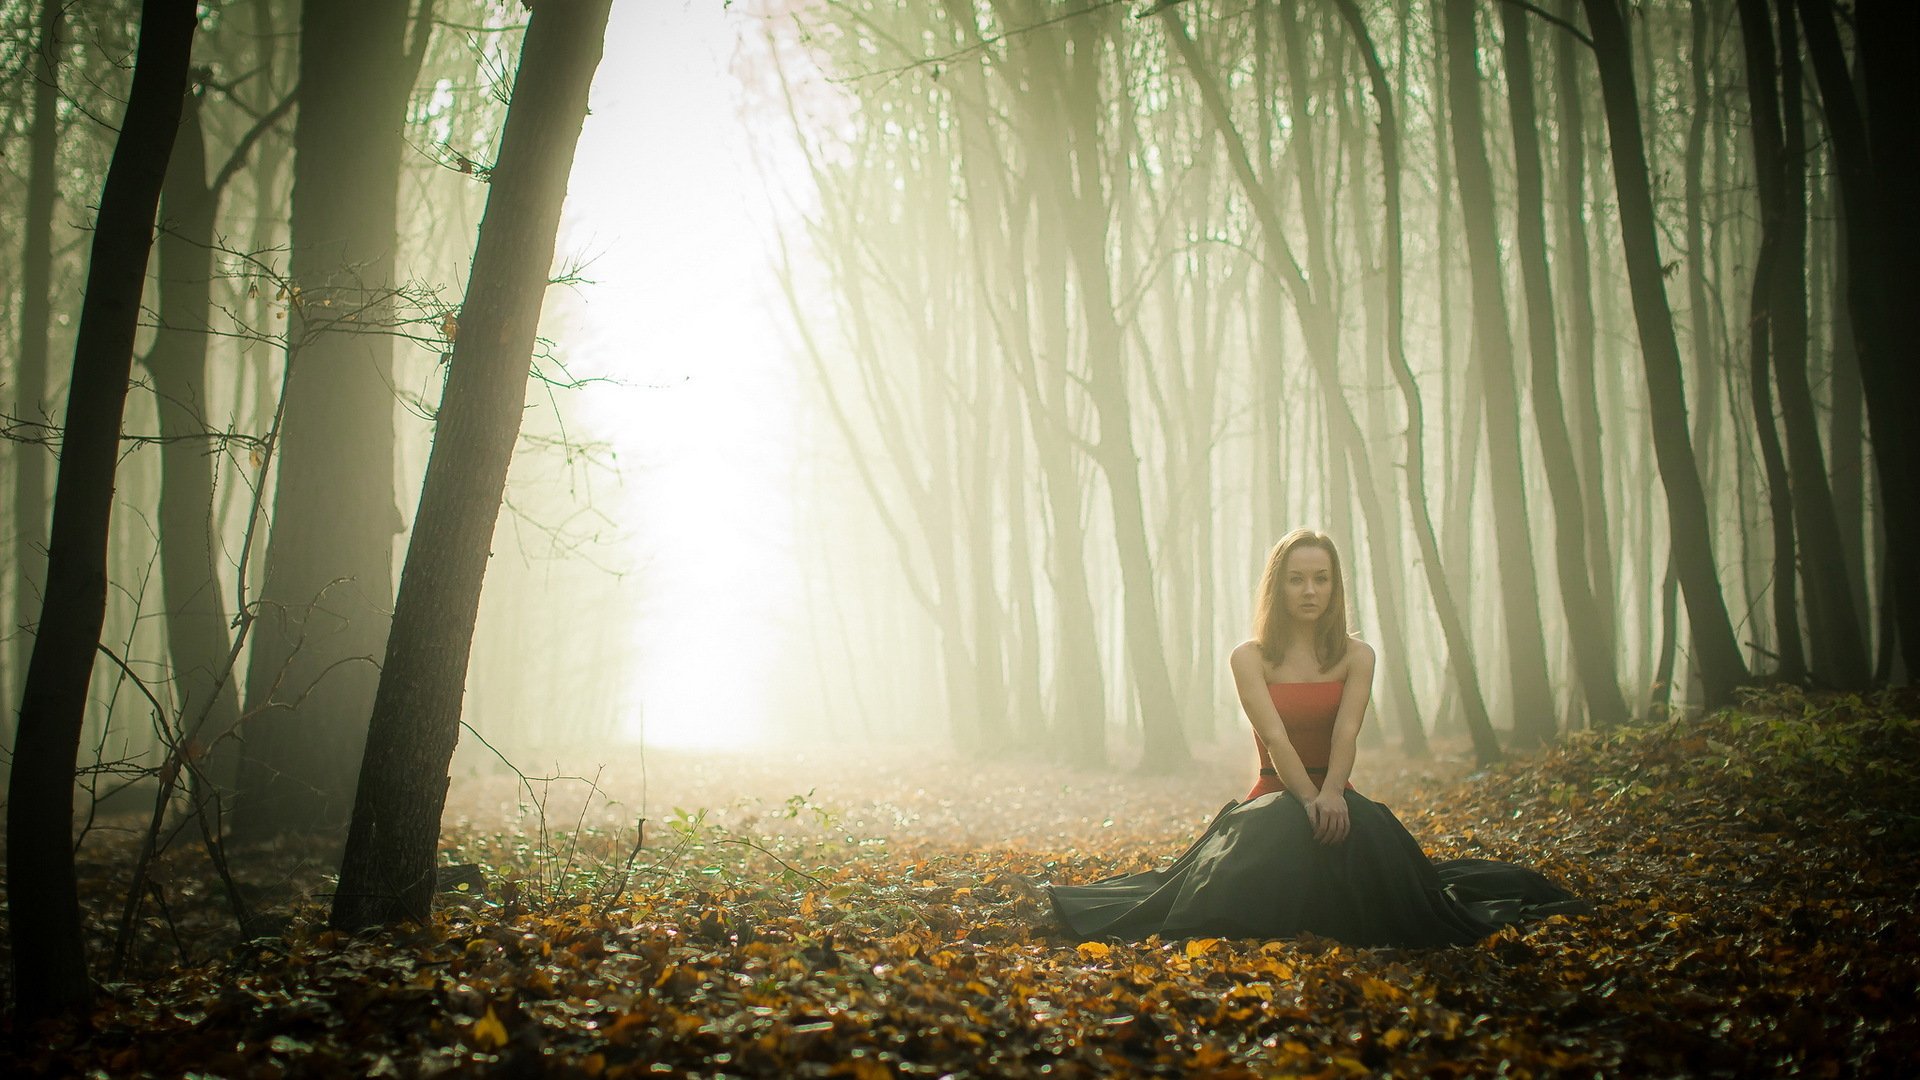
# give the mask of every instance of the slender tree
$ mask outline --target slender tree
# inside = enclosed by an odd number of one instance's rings
[[[152,347],[141,361],[151,377],[161,436],[161,486],[157,524],[162,586],[175,706],[190,739],[197,743],[234,734],[240,722],[228,613],[217,572],[214,456],[209,445],[208,347],[211,333],[216,213],[222,191],[239,170],[254,142],[292,107],[291,97],[266,113],[241,138],[226,162],[209,178],[200,92],[188,93],[162,196],[157,247],[158,323]]]
[[[1528,14],[1511,5],[1501,5],[1502,45],[1516,166],[1516,250],[1525,300],[1531,371],[1530,391],[1555,522],[1554,557],[1575,665],[1592,725],[1611,728],[1629,718],[1615,662],[1616,646],[1596,599],[1586,556],[1589,552],[1584,498],[1562,402],[1559,347],[1546,239],[1545,178],[1538,135]]]
[[[46,401],[53,270],[52,229],[57,190],[55,153],[59,143],[58,120],[60,33],[67,0],[41,0],[40,32],[33,60],[32,126],[27,149],[27,189],[21,224],[22,250],[18,288],[20,300],[17,349],[12,367],[12,412],[27,423],[49,420],[51,405]],[[44,546],[47,542],[48,462],[40,447],[25,442],[14,447],[14,480],[12,534],[15,622],[23,624],[42,597]],[[7,664],[17,689],[27,666],[32,645],[30,636],[18,635]],[[8,716],[4,727],[11,730],[14,717]]]
[[[529,19],[461,318],[388,642],[332,913],[334,927],[354,929],[428,917],[433,892],[435,858],[480,594],[525,400],[535,333],[556,245],[558,223],[594,73],[601,58],[611,0],[542,0]]]
[[[1385,264],[1386,345],[1389,361],[1407,410],[1407,493],[1423,567],[1442,627],[1451,672],[1461,694],[1476,752],[1482,761],[1496,760],[1500,754],[1474,662],[1471,637],[1447,578],[1428,503],[1424,447],[1425,425],[1423,402],[1405,353],[1403,220],[1400,138],[1394,103],[1382,63],[1355,0],[1333,0],[1336,8],[1352,34],[1363,59],[1380,116],[1378,124],[1384,210],[1383,237]]]
[[[1882,503],[1881,510],[1889,552],[1906,552],[1920,535],[1920,501],[1912,496],[1913,477],[1920,476],[1920,440],[1907,431],[1904,411],[1920,392],[1920,381],[1894,317],[1893,285],[1920,268],[1913,245],[1920,244],[1920,219],[1908,189],[1920,163],[1920,138],[1901,120],[1916,88],[1916,76],[1904,46],[1920,28],[1920,14],[1913,6],[1885,0],[1863,0],[1855,10],[1861,92],[1857,97],[1830,0],[1798,0],[1798,7],[1828,129],[1843,209],[1849,314]],[[1889,560],[1887,577],[1900,654],[1910,677],[1920,669],[1920,562],[1902,557]]]
[[[1798,567],[1805,584],[1814,674],[1829,686],[1862,689],[1870,679],[1870,665],[1854,605],[1808,374],[1806,152],[1802,99],[1802,67],[1797,23],[1788,0],[1770,10],[1765,0],[1740,0],[1739,7],[1746,51],[1755,158],[1762,209],[1762,265],[1756,268],[1753,336],[1756,368],[1770,358],[1780,397],[1792,515],[1803,554]],[[1770,21],[1778,14],[1777,66]],[[1763,438],[1772,420],[1762,418]],[[1756,412],[1762,390],[1756,387]]]
[[[1646,380],[1655,456],[1667,502],[1671,548],[1692,628],[1695,662],[1709,705],[1727,704],[1747,674],[1721,590],[1705,496],[1689,433],[1681,360],[1666,293],[1636,88],[1624,18],[1615,0],[1583,0],[1600,77],[1628,280]]]
[[[1453,157],[1458,177],[1473,301],[1474,354],[1483,386],[1495,537],[1499,557],[1502,609],[1512,684],[1515,736],[1523,742],[1537,744],[1551,739],[1556,723],[1548,674],[1522,462],[1518,399],[1498,239],[1491,168],[1488,163],[1480,98],[1475,0],[1447,0],[1445,41]]]
[[[30,1019],[74,1009],[89,997],[73,849],[73,776],[91,675],[107,600],[107,545],[120,431],[156,214],[183,103],[197,7],[193,0],[146,0],[142,8],[132,87],[100,201],[74,354],[51,526],[45,594],[26,678],[12,765],[7,820],[8,899],[16,1017]]]

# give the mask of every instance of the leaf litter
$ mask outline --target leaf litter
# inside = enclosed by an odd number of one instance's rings
[[[1920,754],[1914,699],[1768,693],[1728,713],[1573,736],[1551,751],[1475,775],[1417,764],[1372,780],[1432,855],[1506,858],[1538,867],[1596,904],[1595,915],[1509,928],[1471,947],[1357,950],[1326,939],[1075,941],[1052,928],[1031,881],[1085,879],[1149,867],[1174,855],[1214,811],[1219,778],[1146,778],[1010,765],[890,769],[859,763],[866,783],[772,801],[750,798],[634,826],[628,806],[603,799],[563,825],[501,815],[484,792],[450,809],[441,904],[429,924],[356,937],[325,928],[326,852],[294,845],[234,856],[253,897],[274,912],[244,941],[189,851],[162,858],[135,952],[84,1020],[10,1040],[16,1072],[52,1076],[981,1076],[1915,1075],[1920,1072],[1915,851],[1920,811],[1910,793]],[[106,832],[83,847],[83,893],[98,962],[109,947],[134,842]],[[771,790],[778,779],[722,762],[714,791]]]

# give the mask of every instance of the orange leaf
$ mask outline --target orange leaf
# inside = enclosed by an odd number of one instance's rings
[[[490,1004],[484,1016],[469,1026],[467,1030],[468,1037],[476,1047],[485,1050],[497,1050],[508,1042],[507,1031]]]

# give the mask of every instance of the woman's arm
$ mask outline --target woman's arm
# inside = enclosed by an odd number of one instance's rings
[[[1350,778],[1356,755],[1357,739],[1369,701],[1375,664],[1375,652],[1367,643],[1356,640],[1349,644],[1350,658],[1340,702],[1334,724],[1326,780],[1321,789],[1342,790]]]
[[[1230,667],[1243,709],[1278,773],[1278,777],[1288,794],[1308,804],[1320,793],[1286,735],[1284,724],[1273,704],[1265,679],[1264,668],[1257,643],[1247,642],[1237,647],[1230,656]]]
[[[1334,721],[1327,774],[1316,798],[1308,808],[1316,839],[1326,845],[1344,842],[1349,832],[1350,820],[1344,789],[1355,761],[1357,737],[1370,696],[1375,657],[1371,647],[1355,640],[1349,647],[1349,656],[1341,699]]]

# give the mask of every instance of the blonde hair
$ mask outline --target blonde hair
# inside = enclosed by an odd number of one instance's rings
[[[1334,541],[1325,534],[1301,527],[1288,533],[1271,548],[1256,594],[1253,633],[1263,655],[1269,663],[1279,663],[1289,627],[1288,615],[1283,593],[1286,562],[1294,551],[1303,547],[1320,548],[1328,554],[1332,569],[1332,594],[1314,629],[1314,652],[1323,673],[1344,657],[1349,641],[1346,597],[1341,559]]]

